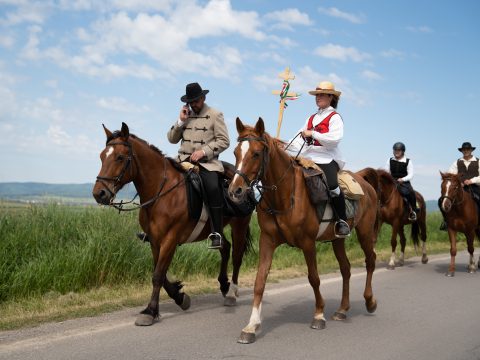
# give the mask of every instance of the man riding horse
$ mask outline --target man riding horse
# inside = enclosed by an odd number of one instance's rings
[[[449,169],[448,173],[457,174],[460,176],[464,189],[471,192],[472,196],[480,207],[480,173],[479,169],[480,161],[472,154],[476,147],[472,147],[471,142],[464,142],[458,150],[464,155],[454,162]],[[440,230],[446,230],[447,228],[445,218],[441,225]]]
[[[410,182],[413,177],[413,165],[411,159],[405,157],[406,146],[401,142],[396,142],[393,146],[393,157],[390,157],[386,165],[386,169],[398,183],[397,189],[400,193],[407,201],[410,208],[410,212],[408,218],[411,221],[417,221],[417,213],[419,210],[416,205],[416,197],[415,192]]]
[[[176,159],[180,162],[190,162],[199,165],[199,173],[207,198],[206,203],[208,207],[211,221],[212,232],[208,237],[211,241],[210,249],[222,248],[223,228],[223,194],[220,186],[218,173],[225,171],[218,155],[229,147],[229,137],[222,112],[208,106],[205,102],[206,95],[210,90],[203,90],[198,83],[191,83],[186,86],[186,94],[180,98],[185,104],[180,111],[179,118],[170,129],[167,136],[169,141],[175,144],[181,141],[181,145]]]

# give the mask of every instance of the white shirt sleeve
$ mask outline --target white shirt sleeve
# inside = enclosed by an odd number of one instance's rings
[[[388,159],[385,165],[384,170],[391,174],[390,163],[391,158],[388,158]]]
[[[407,166],[407,176],[403,177],[401,180],[406,181],[411,181],[413,178],[414,174],[412,160],[410,159]]]
[[[319,142],[323,146],[329,149],[335,148],[339,143],[343,137],[343,122],[339,114],[334,114],[330,120],[329,129],[328,133],[321,133],[314,130],[312,137]]]
[[[458,170],[457,161],[455,161],[450,167],[448,171],[448,173],[454,174],[458,174]]]
[[[478,177],[474,177],[469,180],[473,181],[471,182],[478,185],[479,183],[480,185],[480,176],[476,176]],[[479,165],[480,168],[480,159],[477,159],[477,161]]]

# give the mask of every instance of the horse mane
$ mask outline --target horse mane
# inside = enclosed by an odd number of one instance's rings
[[[163,152],[154,145],[149,143],[145,140],[135,135],[130,133],[128,138],[132,138],[147,146],[157,154],[163,158],[166,158],[174,168],[183,173],[187,171],[176,161],[176,160],[166,156]],[[112,133],[112,135],[107,138],[106,142],[107,144],[112,140],[122,137],[123,137],[122,131],[117,130]]]
[[[377,171],[379,178],[383,179],[388,183],[394,185],[395,185],[395,180],[391,174],[387,171],[383,169],[377,169]]]
[[[442,179],[445,180],[451,180],[460,181],[460,178],[458,174],[448,173],[448,172],[446,173],[442,173]]]
[[[291,157],[284,149],[286,142],[279,139],[275,138],[270,135],[264,130],[263,137],[265,140],[265,144],[267,148],[272,155],[272,156],[276,156],[276,154],[284,153],[287,157]],[[250,135],[258,137],[258,135],[254,127],[244,124],[245,129],[240,137],[244,137]],[[280,151],[270,151],[274,149],[278,150]]]

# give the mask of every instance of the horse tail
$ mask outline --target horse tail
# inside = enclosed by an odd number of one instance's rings
[[[377,203],[376,216],[375,220],[374,229],[375,233],[378,233],[379,229],[380,221],[379,222],[380,216],[380,207],[378,206],[380,199],[380,182],[378,174],[376,170],[370,167],[367,167],[357,172],[357,174],[363,178],[366,182],[370,184],[375,191],[377,198]]]
[[[416,221],[412,223],[411,228],[411,235],[413,242],[416,248],[419,244],[419,226],[418,221]]]

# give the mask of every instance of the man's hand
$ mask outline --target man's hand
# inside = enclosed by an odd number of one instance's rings
[[[398,179],[397,182],[400,183],[400,184],[404,182],[402,179]]]
[[[474,183],[469,179],[464,181],[464,185],[470,185]]]
[[[202,150],[198,150],[194,152],[190,157],[191,162],[194,163],[198,162],[199,160],[205,156],[205,152]]]
[[[179,118],[182,121],[186,121],[188,118],[190,114],[190,110],[188,106],[189,105],[184,105],[181,109],[180,111]]]

